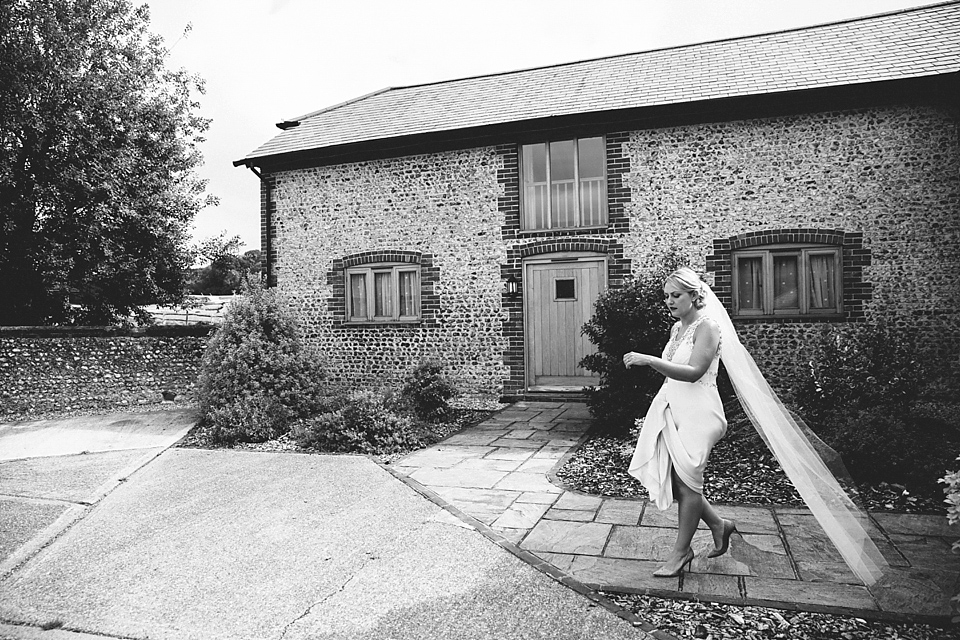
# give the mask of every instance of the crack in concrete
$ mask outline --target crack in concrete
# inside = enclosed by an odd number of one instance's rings
[[[358,577],[372,561],[378,560],[379,556],[372,555],[370,552],[364,552],[368,555],[366,561],[345,581],[338,588],[324,596],[323,598],[309,605],[304,611],[285,626],[278,639],[283,640],[290,629],[300,621],[309,615],[315,608],[324,604],[331,598],[343,592],[351,583],[355,581]]]
[[[383,553],[368,550],[353,554],[354,556],[361,555],[366,555],[366,560],[338,588],[326,595],[321,599],[311,604],[298,616],[285,626],[278,639],[283,640],[290,629],[300,621],[308,616],[315,609],[325,603],[330,599],[346,590],[364,571],[370,564],[381,559]],[[390,540],[390,544],[383,547],[386,551],[390,546],[402,548],[404,540],[414,535],[414,530],[429,524],[443,524],[422,519],[411,531],[400,532]]]

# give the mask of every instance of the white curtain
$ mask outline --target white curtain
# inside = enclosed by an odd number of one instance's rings
[[[825,309],[836,308],[836,263],[833,255],[812,255],[809,260],[810,272],[810,309]]]

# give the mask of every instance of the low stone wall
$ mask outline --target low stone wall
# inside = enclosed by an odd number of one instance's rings
[[[123,329],[107,327],[0,327],[0,420],[13,420],[53,413],[98,410],[159,405],[166,401],[188,402],[194,400],[202,356],[212,327],[195,325]]]

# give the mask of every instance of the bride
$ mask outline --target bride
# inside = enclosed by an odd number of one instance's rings
[[[712,448],[725,433],[727,426],[715,380],[721,358],[744,410],[808,506],[854,573],[868,586],[879,580],[887,564],[864,528],[865,519],[834,478],[810,442],[817,439],[802,422],[787,412],[740,341],[727,313],[710,288],[689,268],[684,267],[669,275],[664,285],[664,300],[672,316],[678,320],[661,357],[629,351],[623,358],[624,366],[649,366],[667,377],[647,412],[628,472],[643,483],[653,503],[662,510],[668,509],[675,498],[678,503],[679,527],[674,548],[663,566],[653,573],[660,578],[679,575],[695,556],[690,544],[701,519],[711,529],[716,547],[706,555],[713,558],[725,554],[737,525],[720,517],[703,495],[703,472]]]

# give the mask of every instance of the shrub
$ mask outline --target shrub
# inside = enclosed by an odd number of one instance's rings
[[[840,413],[855,414],[862,408],[879,406],[904,408],[915,402],[924,383],[925,373],[917,357],[916,341],[909,332],[894,331],[882,325],[856,324],[825,328],[814,345],[814,355],[805,374],[794,386],[794,397],[804,415],[813,420],[822,415]]]
[[[300,446],[331,452],[345,452],[375,454],[393,453],[414,448],[420,445],[420,438],[412,418],[395,413],[386,397],[376,392],[366,390],[352,393],[335,404],[333,410],[299,421],[292,429],[293,437]]]
[[[937,482],[947,485],[942,489],[946,495],[944,502],[948,505],[947,512],[948,521],[951,526],[960,523],[960,470],[948,473]],[[960,593],[951,599],[954,604],[955,610],[960,614]],[[960,541],[955,541],[952,546],[953,553],[960,553]],[[956,623],[960,621],[960,615],[953,617],[952,622]],[[960,463],[960,456],[955,460]]]
[[[581,330],[597,348],[597,352],[582,358],[581,366],[600,375],[600,385],[587,390],[587,403],[599,433],[622,437],[628,434],[636,418],[645,414],[650,402],[663,383],[663,376],[649,367],[625,368],[622,359],[624,354],[631,351],[659,354],[666,343],[673,320],[663,304],[663,286],[666,276],[687,262],[678,251],[674,250],[628,281],[620,289],[609,289],[598,297],[593,315]]]
[[[443,373],[442,366],[435,362],[428,361],[421,364],[412,371],[401,390],[399,402],[406,407],[418,418],[427,422],[441,422],[450,415],[450,406],[449,401],[457,395],[457,389],[453,384]]]
[[[300,340],[296,323],[279,305],[275,292],[252,284],[229,308],[222,323],[212,335],[202,359],[199,385],[200,425],[208,430],[214,442],[227,445],[238,441],[255,442],[268,440],[285,432],[293,420],[309,414],[322,406],[321,386],[324,376],[305,351]]]
[[[883,482],[900,484],[911,488],[911,492],[930,497],[935,493],[936,480],[951,463],[958,443],[956,429],[948,423],[923,412],[893,408],[881,405],[862,409],[852,415],[844,412],[831,427],[830,439],[826,442],[837,451],[850,473],[857,481],[876,484]]]
[[[807,372],[794,384],[794,397],[800,414],[825,442],[835,449],[856,481],[869,483],[884,482],[902,484],[911,488],[911,492],[929,497],[935,493],[936,481],[950,463],[960,441],[955,415],[940,398],[925,395],[925,389],[937,389],[928,383],[930,372],[923,366],[913,338],[908,332],[893,331],[882,325],[850,325],[825,329],[820,336]]]

